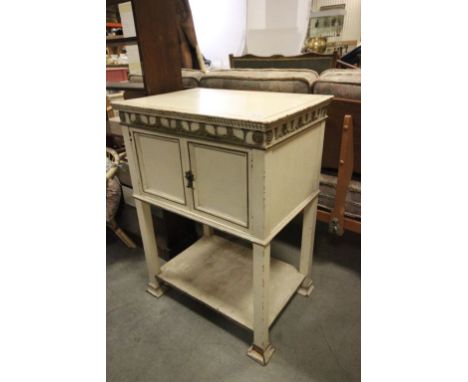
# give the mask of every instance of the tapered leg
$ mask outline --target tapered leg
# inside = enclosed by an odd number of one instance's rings
[[[264,246],[253,244],[253,323],[254,339],[253,344],[248,350],[248,356],[265,366],[270,360],[275,349],[270,343],[269,336],[269,285],[270,263],[270,245]]]
[[[135,201],[143,244],[148,274],[148,278],[149,278],[147,291],[156,297],[162,297],[163,291],[159,282],[156,276],[160,273],[160,268],[158,252],[154,231],[152,216],[150,206],[149,204],[136,199]]]
[[[203,236],[204,236],[208,237],[213,235],[213,228],[207,225],[203,224]]]
[[[303,221],[302,236],[300,258],[299,272],[305,276],[303,281],[298,291],[298,293],[304,296],[309,296],[313,289],[313,284],[311,276],[313,255],[313,250],[315,234],[316,217],[317,209],[318,195],[304,208],[303,215]]]

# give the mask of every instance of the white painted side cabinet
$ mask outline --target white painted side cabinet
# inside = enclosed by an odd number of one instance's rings
[[[119,111],[129,162],[149,276],[148,291],[157,297],[162,296],[161,281],[190,295],[254,332],[254,341],[247,354],[264,366],[275,351],[269,340],[269,327],[296,291],[308,297],[312,289],[311,268],[320,170],[326,112],[331,96],[196,88],[166,94],[114,102],[113,107]],[[149,204],[169,210],[204,224],[204,237],[160,268]],[[300,265],[298,269],[282,261],[270,258],[270,243],[277,233],[303,209],[304,215]],[[246,240],[251,246],[213,234],[214,228]]]

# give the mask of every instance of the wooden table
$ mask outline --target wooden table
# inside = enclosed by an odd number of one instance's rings
[[[247,352],[250,357],[265,366],[275,350],[269,339],[269,327],[296,291],[307,297],[312,291],[311,269],[324,130],[327,106],[332,96],[318,95],[194,88],[175,92],[111,103],[119,112],[129,162],[149,277],[148,292],[159,298],[163,293],[162,282],[188,294],[254,332],[253,344]],[[204,224],[204,235],[200,240],[161,267],[158,255],[150,209],[151,203]],[[275,235],[303,209],[304,215],[299,269],[285,262],[270,257],[270,244]],[[234,239],[227,239],[213,233],[213,228],[234,235]]]

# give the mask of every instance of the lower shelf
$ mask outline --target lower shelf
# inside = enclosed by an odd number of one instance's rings
[[[209,237],[203,237],[169,262],[162,266],[159,277],[162,281],[202,302],[241,325],[249,329],[253,329],[253,274],[252,249],[241,244],[214,235]],[[304,277],[295,267],[282,261],[272,258],[270,269],[270,304],[269,325],[271,325],[301,284]]]

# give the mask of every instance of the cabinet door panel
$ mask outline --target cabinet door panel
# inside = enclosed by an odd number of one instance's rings
[[[151,134],[147,134],[136,132],[134,134],[137,157],[139,164],[143,192],[160,197],[182,204],[186,204],[185,192],[179,140]]]
[[[198,210],[237,224],[248,228],[248,154],[245,152],[227,149],[189,142],[190,164],[194,177],[193,191],[194,199],[194,208]]]

